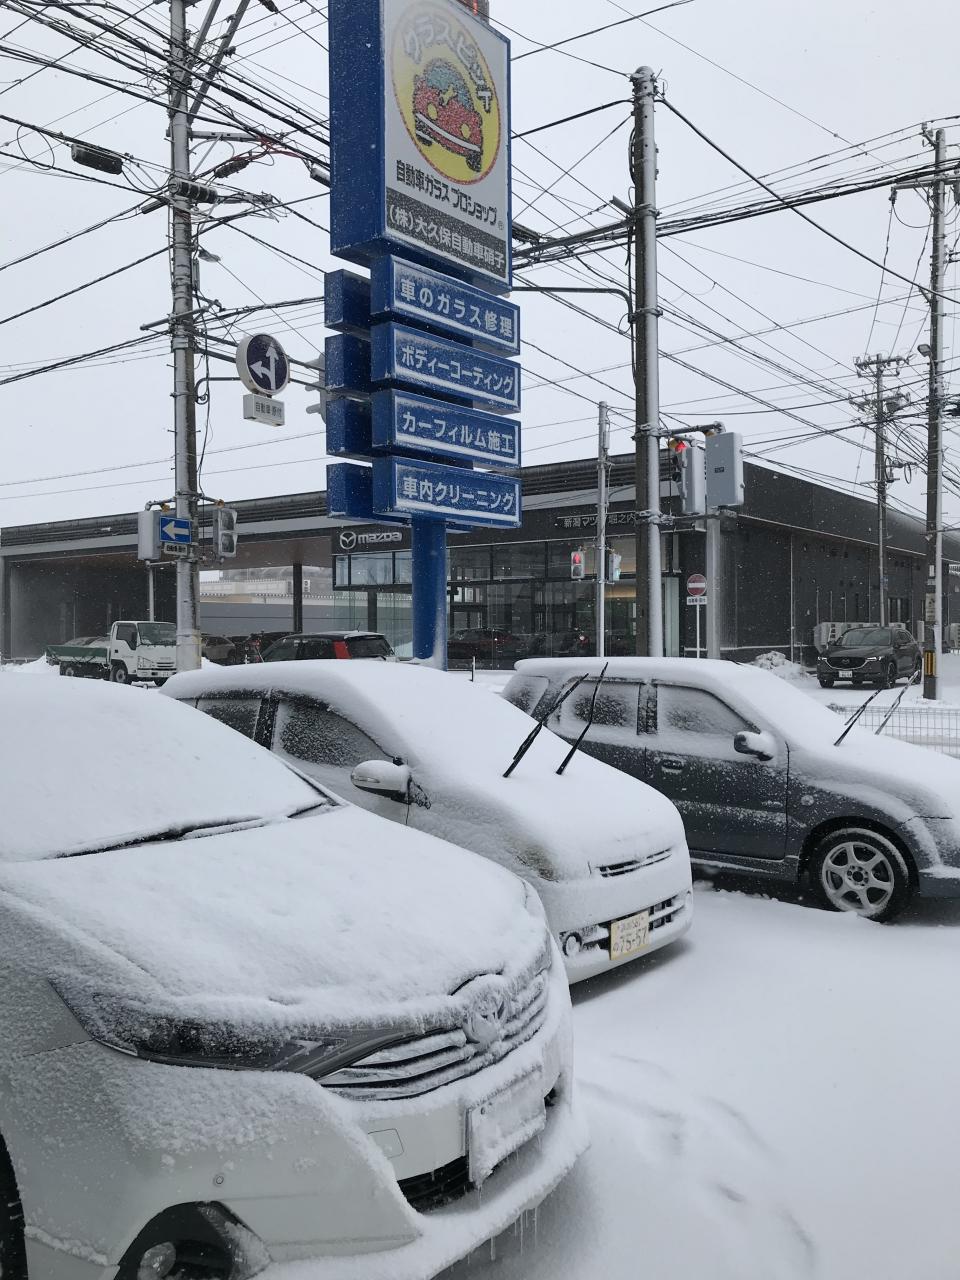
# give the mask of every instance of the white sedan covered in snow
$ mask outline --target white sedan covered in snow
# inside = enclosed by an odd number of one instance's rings
[[[246,1279],[274,1263],[309,1258],[312,1280],[426,1280],[537,1205],[570,1168],[585,1143],[571,1094],[569,994],[536,894],[490,862],[347,806],[231,730],[173,701],[100,684],[0,679],[0,1270],[5,1280]]]
[[[525,877],[538,891],[574,982],[650,952],[679,938],[692,919],[691,870],[682,823],[675,807],[656,791],[578,752],[559,773],[570,747],[544,728],[515,765],[514,757],[535,726],[529,717],[488,690],[459,677],[423,667],[366,663],[298,662],[179,674],[166,685],[164,694],[189,702],[271,749],[341,795],[380,814],[483,854]]]

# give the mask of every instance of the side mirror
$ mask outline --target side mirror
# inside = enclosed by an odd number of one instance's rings
[[[734,736],[734,750],[741,754],[753,756],[762,761],[770,761],[776,754],[776,744],[772,736],[766,732],[757,732],[741,731]]]
[[[356,788],[365,792],[382,795],[399,803],[409,804],[412,781],[412,773],[408,766],[380,760],[369,760],[361,763],[352,770],[351,781]]]

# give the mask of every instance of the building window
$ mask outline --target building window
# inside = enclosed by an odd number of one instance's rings
[[[334,559],[334,588],[341,588],[350,586],[349,569],[349,556],[336,556]]]
[[[396,584],[403,585],[408,585],[412,583],[412,553],[408,551],[394,553],[394,580]]]
[[[393,584],[393,554],[389,552],[367,555],[355,555],[351,557],[351,582],[353,586],[387,586]]]
[[[890,597],[888,601],[889,617],[889,621],[893,623],[898,623],[907,624],[911,621],[910,614],[910,602],[909,597]]]
[[[493,549],[493,580],[524,579],[543,579],[545,564],[545,548],[543,542],[530,544],[496,545]]]
[[[449,555],[450,564],[449,573],[451,582],[476,581],[487,581],[491,580],[490,546],[480,546],[478,547],[451,547]]]

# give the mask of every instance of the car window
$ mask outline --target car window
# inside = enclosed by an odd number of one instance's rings
[[[660,684],[657,691],[657,732],[662,736],[672,737],[682,735],[690,740],[719,739],[729,742],[741,731],[757,729],[710,692],[693,688]]]
[[[333,641],[328,638],[312,637],[301,640],[298,655],[299,660],[333,659],[334,655]]]
[[[296,640],[282,640],[271,645],[262,655],[264,661],[284,661],[296,659],[297,645]]]
[[[197,703],[198,709],[250,738],[254,738],[261,701],[260,697],[241,697],[210,697],[200,698]]]
[[[897,633],[897,637],[900,643],[906,645],[915,643],[912,636],[909,632],[902,630]]]
[[[366,760],[388,758],[386,753],[360,729],[322,704],[297,700],[286,700],[278,706],[273,741],[275,750],[302,762],[346,768],[352,768]]]
[[[639,682],[629,681],[603,680],[600,684],[594,679],[584,680],[564,701],[557,712],[550,718],[551,724],[563,736],[576,736],[581,733],[593,713],[591,734],[609,739],[611,735],[635,737],[638,731]],[[597,695],[595,706],[593,700],[595,691]]]
[[[383,658],[393,656],[393,650],[384,637],[380,636],[362,636],[358,637],[348,637],[346,641],[348,652],[352,659]]]
[[[507,700],[520,709],[531,714],[538,704],[549,686],[549,678],[542,676],[524,675],[514,677],[506,693]]]
[[[136,638],[136,626],[125,624],[117,627],[116,632],[116,639],[118,643],[125,643],[132,646],[135,642]]]
[[[889,646],[892,642],[891,632],[889,628],[859,628],[846,631],[840,641],[840,646],[846,648],[856,647]]]

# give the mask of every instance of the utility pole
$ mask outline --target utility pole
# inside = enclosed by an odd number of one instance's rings
[[[942,425],[943,403],[943,293],[945,278],[946,137],[944,129],[938,129],[932,141],[935,149],[935,176],[930,193],[932,205],[932,263],[931,267],[928,414],[926,529],[927,553],[927,577],[926,581],[923,698],[937,701],[939,694],[939,669],[943,630],[942,607],[943,594],[942,577]]]
[[[186,192],[191,170],[189,124],[190,55],[186,23],[186,0],[170,0],[171,55],[169,97],[171,160],[172,281],[171,342],[174,367],[174,427],[176,516],[190,521],[196,537],[198,511],[193,331],[194,288],[192,252],[192,204]],[[194,670],[200,668],[200,638],[198,624],[199,566],[195,541],[176,564],[176,586],[177,670]]]
[[[596,653],[598,657],[605,657],[605,601],[607,553],[608,486],[610,433],[609,424],[609,406],[603,401],[599,406],[597,529],[596,544]]]
[[[889,407],[897,407],[901,401],[899,396],[891,397],[889,406],[884,384],[886,369],[892,366],[897,373],[906,360],[893,356],[884,357],[878,354],[855,359],[855,367],[861,375],[874,380],[874,393],[853,402],[862,410],[869,413],[874,423],[875,445],[875,482],[877,493],[877,550],[878,554],[879,626],[886,626],[888,621],[887,528],[887,499],[889,482],[886,454],[886,425]]]
[[[658,213],[656,205],[657,156],[654,131],[655,75],[650,67],[641,67],[631,78],[633,87],[634,127],[631,154],[634,191],[633,224],[634,252],[634,313],[631,318],[634,337],[634,372],[636,389],[635,482],[637,514],[636,537],[636,648],[638,655],[663,656],[663,631],[660,539],[658,324],[659,318],[656,233]]]

